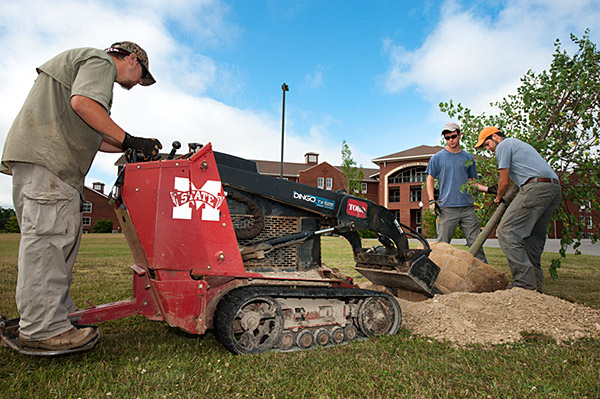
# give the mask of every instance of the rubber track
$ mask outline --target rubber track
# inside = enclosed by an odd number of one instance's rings
[[[268,296],[275,299],[279,297],[292,298],[304,298],[309,299],[316,298],[347,299],[357,299],[371,297],[386,297],[397,305],[401,313],[400,307],[395,298],[387,293],[357,288],[304,287],[299,287],[295,288],[289,287],[252,286],[250,287],[243,287],[235,289],[225,295],[218,304],[214,314],[214,333],[216,338],[220,342],[229,350],[235,354],[241,354],[236,349],[234,342],[234,337],[227,333],[228,330],[233,330],[230,325],[234,318],[240,304],[245,302],[250,299],[258,297]]]

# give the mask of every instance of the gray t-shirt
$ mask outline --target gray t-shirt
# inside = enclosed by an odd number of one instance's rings
[[[509,169],[509,175],[511,180],[518,186],[523,185],[529,178],[536,177],[542,177],[558,179],[557,175],[537,151],[529,144],[515,138],[505,138],[496,146],[496,156],[499,169]]]
[[[99,148],[102,141],[102,135],[86,124],[71,108],[70,100],[73,95],[81,95],[92,99],[102,105],[109,114],[112,105],[113,87],[116,76],[116,67],[111,57],[101,50],[90,48],[80,48],[66,51],[58,55],[37,69],[39,74],[22,108],[7,135],[0,171],[10,174],[10,162],[23,162],[41,165],[83,194],[84,179]]]
[[[427,166],[426,173],[437,179],[439,184],[439,203],[441,207],[464,207],[473,206],[474,203],[473,198],[466,190],[461,191],[461,188],[469,179],[477,177],[476,166],[473,156],[467,152],[462,150],[458,153],[451,153],[445,148],[433,155]]]

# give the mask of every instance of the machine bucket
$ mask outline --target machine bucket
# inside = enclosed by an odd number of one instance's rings
[[[433,297],[435,293],[434,284],[441,269],[426,256],[421,255],[411,261],[408,269],[404,271],[400,271],[396,269],[379,267],[374,267],[371,265],[357,263],[355,269],[374,284],[384,286],[394,292],[398,290],[406,290],[424,294],[429,297]]]

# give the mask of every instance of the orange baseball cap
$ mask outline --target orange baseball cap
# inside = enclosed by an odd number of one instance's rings
[[[494,134],[497,133],[501,132],[499,128],[491,126],[492,127],[486,127],[480,132],[478,141],[475,146],[475,148],[479,149],[483,147],[485,140]]]

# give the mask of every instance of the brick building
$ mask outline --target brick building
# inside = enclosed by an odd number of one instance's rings
[[[425,171],[430,158],[444,147],[440,146],[427,146],[423,145],[400,152],[373,159],[372,161],[379,166],[379,196],[377,202],[391,210],[398,221],[418,231],[421,230],[421,218],[423,206],[427,206],[429,200],[426,190],[426,176]],[[598,232],[600,228],[600,213],[591,209],[591,202],[584,206],[580,206],[568,202],[560,206],[567,206],[568,213],[580,218],[584,224],[584,230],[581,238],[591,238],[593,232]],[[563,223],[559,221],[551,221],[548,238],[562,238]],[[495,229],[490,236],[495,238]]]
[[[113,208],[108,202],[108,195],[104,194],[105,184],[100,182],[94,182],[92,188],[84,187],[85,201],[83,205],[83,228],[85,233],[90,233],[96,222],[103,220],[111,220],[113,223],[113,232],[121,232],[121,228]]]
[[[423,207],[429,202],[426,190],[426,176],[425,171],[430,158],[444,147],[422,145],[399,152],[376,158],[371,161],[379,168],[362,168],[364,175],[361,185],[361,195],[374,202],[384,206],[392,211],[398,221],[416,230],[421,232],[422,214]],[[283,178],[295,182],[325,189],[339,190],[344,188],[344,177],[340,167],[326,162],[319,162],[319,154],[310,152],[305,154],[305,163],[283,162]],[[94,189],[86,188],[86,197],[101,214],[97,216],[95,211],[90,216],[84,215],[90,218],[87,228],[89,230],[97,220],[108,219],[114,220],[113,229],[120,232],[120,227],[112,209],[107,202],[107,196],[103,194],[104,186],[98,188],[94,183]],[[591,210],[591,205],[580,207],[568,202],[567,206],[570,213],[578,216],[586,223],[582,238],[590,238],[593,231],[597,233],[600,225],[600,213]],[[277,177],[281,175],[281,161],[254,160],[261,174]],[[552,222],[548,238],[561,238],[562,222]],[[122,156],[116,163],[119,169],[125,164]]]
[[[444,147],[439,146],[429,146],[423,145],[403,151],[373,159],[372,162],[379,166],[379,194],[377,202],[392,211],[398,221],[420,232],[421,230],[423,204],[427,204],[428,200],[425,186],[426,178],[425,172],[429,159]]]
[[[283,177],[288,180],[324,189],[337,191],[345,188],[345,181],[343,173],[339,166],[334,166],[326,162],[319,163],[318,158],[319,154],[313,153],[307,153],[305,156],[305,163],[299,163],[284,162],[283,169]],[[368,168],[362,168],[364,175],[361,185],[360,194],[365,198],[378,203],[378,193],[379,181],[376,177],[379,171],[378,169]],[[277,177],[281,176],[281,163],[277,161],[254,160],[261,174]]]

